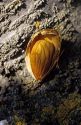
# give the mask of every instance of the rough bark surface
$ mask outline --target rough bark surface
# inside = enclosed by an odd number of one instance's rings
[[[81,125],[81,13],[80,15],[81,9],[81,0],[71,0],[2,0],[0,3],[0,120],[7,119],[10,125],[15,125],[19,123],[19,122],[23,125],[49,125],[47,124],[56,125]],[[50,73],[49,77],[44,80],[44,81],[40,83],[33,81],[33,80],[27,71],[25,62],[24,57],[25,59],[25,50],[28,42],[32,34],[36,32],[37,30],[34,24],[37,20],[41,22],[39,29],[46,28],[54,28],[58,30],[61,35],[62,39],[62,47],[63,53],[60,58],[59,65],[59,69],[55,69]]]

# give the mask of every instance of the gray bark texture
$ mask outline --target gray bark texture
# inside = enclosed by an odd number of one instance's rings
[[[81,1],[79,0],[2,0],[0,3],[0,120],[7,120],[10,125],[81,125]],[[39,28],[40,29],[50,28],[54,28],[60,33],[62,40],[62,50],[63,52],[60,58],[59,63],[59,68],[52,71],[45,80],[40,83],[33,80],[27,70],[25,62],[25,52],[27,44],[32,34],[34,34],[38,29],[36,29],[35,24],[36,20],[41,22]]]

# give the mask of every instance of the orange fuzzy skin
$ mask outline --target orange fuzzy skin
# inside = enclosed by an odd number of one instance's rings
[[[32,76],[35,78],[33,79],[39,80],[43,80],[48,74],[55,66],[58,62],[60,53],[61,44],[61,40],[59,35],[57,31],[53,29],[45,29],[41,30],[34,34],[28,44],[26,50],[26,55],[25,59],[27,68]]]

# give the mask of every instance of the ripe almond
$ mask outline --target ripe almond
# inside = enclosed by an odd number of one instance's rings
[[[34,79],[39,80],[40,80],[40,81],[44,79],[57,64],[59,59],[61,46],[61,39],[59,34],[56,30],[52,29],[43,29],[37,32],[33,35],[32,36],[27,46],[26,51],[25,62],[26,60],[26,66],[29,72]]]

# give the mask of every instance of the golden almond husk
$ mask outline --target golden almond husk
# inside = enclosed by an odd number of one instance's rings
[[[34,79],[39,80],[40,80],[40,81],[44,79],[57,64],[59,59],[61,46],[61,39],[59,34],[56,30],[52,29],[44,29],[42,30],[41,30],[35,33],[31,38],[27,46],[26,50],[26,54],[25,59],[27,68],[29,72],[32,76]]]

